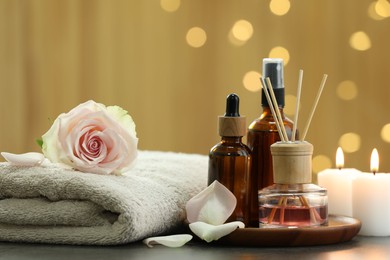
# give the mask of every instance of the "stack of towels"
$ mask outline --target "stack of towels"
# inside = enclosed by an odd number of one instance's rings
[[[141,151],[133,169],[120,176],[91,174],[60,168],[58,165],[46,162],[40,166],[32,167],[15,166],[8,163],[0,163],[0,241],[49,243],[91,245],[111,245],[128,243],[140,240],[147,237],[168,234],[185,222],[185,205],[188,200],[206,187],[207,181],[207,156],[202,155],[147,151]]]

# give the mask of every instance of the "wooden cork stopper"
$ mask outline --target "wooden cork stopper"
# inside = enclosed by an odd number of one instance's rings
[[[281,184],[298,184],[311,183],[312,179],[312,163],[313,145],[307,142],[278,142],[271,145],[271,151],[273,162],[273,171],[274,183]]]
[[[218,117],[219,121],[219,135],[222,136],[232,136],[230,137],[237,136],[245,136],[246,134],[246,118],[244,117],[230,117],[220,116]]]

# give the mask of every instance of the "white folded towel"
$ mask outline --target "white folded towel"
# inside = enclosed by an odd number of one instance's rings
[[[29,167],[13,166],[8,163],[0,163],[0,241],[7,241],[93,245],[105,245],[122,244],[137,241],[147,237],[165,234],[183,224],[185,217],[185,205],[188,200],[207,186],[207,156],[201,155],[164,152],[141,151],[134,168],[122,176],[100,175],[62,169],[51,163],[46,163],[38,167]]]

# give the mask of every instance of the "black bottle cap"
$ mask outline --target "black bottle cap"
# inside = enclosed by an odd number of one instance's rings
[[[218,116],[218,126],[218,131],[220,136],[241,137],[246,135],[246,120],[245,116],[240,116],[239,111],[239,99],[238,95],[234,94],[229,94],[226,100],[226,113],[222,116]]]
[[[226,112],[224,116],[227,117],[240,117],[239,110],[239,99],[238,95],[237,95],[233,93],[233,94],[228,95],[226,102]]]
[[[277,58],[266,58],[264,59],[263,60],[263,79],[270,78],[276,99],[280,107],[284,107],[285,103],[285,98],[284,100],[285,95],[284,90],[284,68],[283,59]],[[262,106],[269,107],[266,97],[264,93],[264,90],[262,90]]]

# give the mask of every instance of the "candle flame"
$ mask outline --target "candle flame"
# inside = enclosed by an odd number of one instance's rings
[[[338,147],[337,151],[336,152],[336,167],[339,169],[343,168],[344,164],[344,156],[343,151],[341,147]]]
[[[379,169],[379,157],[378,152],[376,148],[374,148],[371,155],[371,162],[370,166],[371,170],[375,175],[376,171],[377,173]]]

